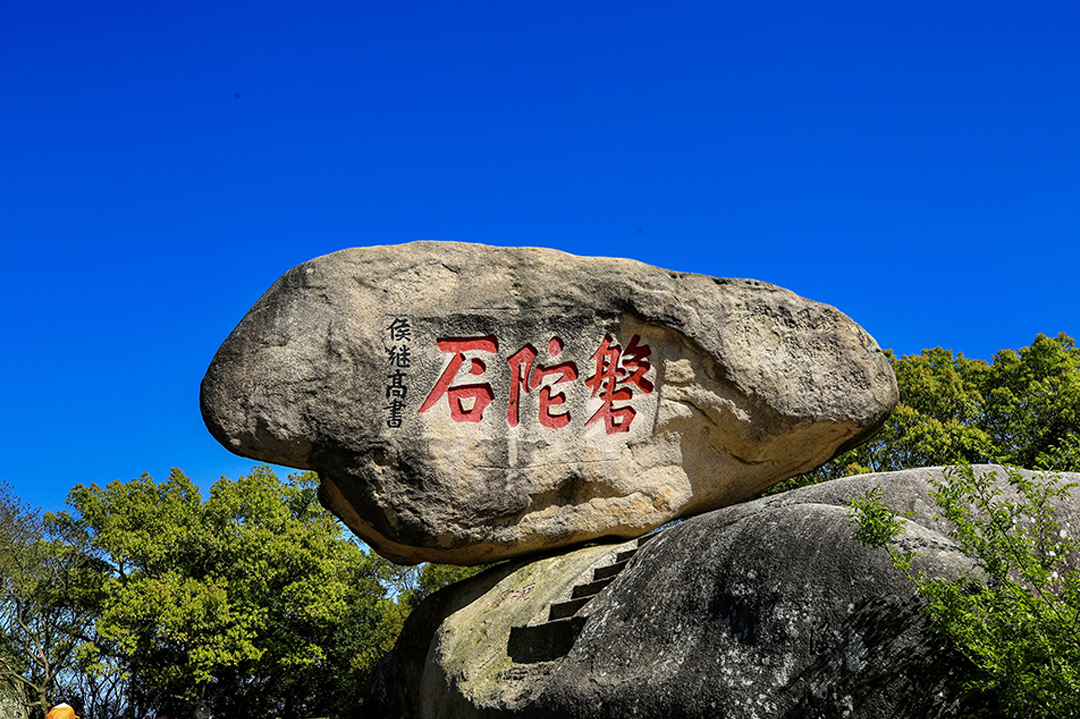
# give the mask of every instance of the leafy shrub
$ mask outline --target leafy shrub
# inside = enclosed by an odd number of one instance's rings
[[[948,579],[929,576],[913,569],[914,552],[898,550],[895,541],[903,531],[905,519],[883,504],[881,488],[870,489],[863,498],[851,501],[855,538],[867,546],[887,549],[895,565],[916,584],[934,629],[944,635],[972,665],[969,689],[992,693],[1007,716],[1055,719],[1080,717],[1080,570],[1067,568],[1066,559],[1076,554],[1080,544],[1063,530],[1054,515],[1053,501],[1067,498],[1076,484],[1063,482],[1058,474],[1044,473],[1033,481],[1014,468],[1005,468],[1005,482],[1015,489],[1017,500],[1009,500],[996,472],[977,475],[968,464],[946,469],[942,480],[932,481],[931,494],[963,552],[974,558],[983,576]]]

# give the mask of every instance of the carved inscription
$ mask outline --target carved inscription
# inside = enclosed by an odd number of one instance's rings
[[[493,608],[498,606],[505,601],[520,603],[524,602],[535,586],[534,582],[519,589],[511,590],[505,590],[501,592],[488,602],[488,608]]]
[[[538,399],[538,421],[543,428],[558,430],[568,427],[582,409],[570,407],[565,393],[566,385],[578,381],[581,374],[576,362],[561,358],[565,345],[563,338],[554,335],[547,343],[546,354],[543,358],[533,344],[527,343],[504,359],[510,378],[506,409],[506,422],[511,427],[519,426],[523,394],[535,394]],[[646,376],[651,368],[651,349],[635,334],[624,349],[610,334],[606,334],[590,358],[592,374],[584,379],[584,384],[591,392],[589,399],[599,399],[601,404],[581,426],[602,423],[608,435],[629,431],[637,412],[632,405],[635,391],[650,395],[655,387]],[[444,337],[436,340],[437,348],[451,357],[417,412],[423,414],[440,405],[445,396],[452,421],[477,423],[485,420],[485,412],[497,397],[488,374],[488,363],[499,361],[500,344],[496,335],[465,337]]]
[[[466,358],[466,353],[496,353],[498,349],[498,341],[493,335],[483,337],[453,338],[444,338],[436,340],[440,351],[452,354],[452,359],[419,409],[421,414],[427,411],[446,395],[450,406],[451,418],[456,422],[480,422],[483,418],[483,412],[495,397],[489,382],[475,382],[452,385]],[[474,356],[469,358],[469,366],[468,373],[479,378],[486,372],[486,363],[480,358]]]
[[[387,328],[389,341],[386,348],[388,368],[389,372],[385,389],[387,403],[384,407],[387,426],[391,428],[401,428],[408,393],[407,372],[411,365],[411,351],[412,329],[408,318],[395,318]]]

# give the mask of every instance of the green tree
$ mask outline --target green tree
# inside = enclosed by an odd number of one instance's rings
[[[310,474],[295,475],[281,483],[267,467],[234,481],[223,478],[213,486],[205,502],[189,478],[176,469],[160,484],[147,475],[133,481],[74,487],[68,500],[74,511],[49,518],[70,534],[83,536],[92,554],[107,567],[98,592],[88,599],[97,617],[98,642],[83,646],[84,653],[115,659],[131,677],[128,709],[137,713],[162,707],[184,712],[193,699],[211,699],[223,715],[293,719],[315,715],[349,716],[359,704],[364,681],[372,666],[390,647],[403,620],[401,609],[386,594],[384,583],[393,569],[386,561],[359,548],[315,499],[315,478]]]
[[[1036,459],[1036,466],[1047,470],[1080,472],[1080,433],[1070,431],[1057,443],[1052,445],[1044,452],[1039,453]]]
[[[432,563],[424,563],[416,566],[399,566],[394,576],[393,587],[401,607],[408,613],[427,597],[442,588],[476,575],[493,565],[489,564],[466,566]]]
[[[7,693],[27,711],[38,710],[43,717],[66,679],[80,666],[78,647],[93,631],[94,615],[78,602],[94,576],[90,559],[54,532],[37,511],[23,504],[6,485],[0,485],[0,681],[10,689]]]
[[[1004,350],[996,354],[985,384],[981,387],[985,402],[982,424],[994,438],[1000,457],[1007,463],[1033,468],[1039,455],[1048,451],[1070,434],[1080,433],[1080,351],[1069,336],[1061,334],[1054,339],[1039,334],[1030,346],[1017,351]]]

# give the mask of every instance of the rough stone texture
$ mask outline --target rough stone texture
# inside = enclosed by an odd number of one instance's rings
[[[542,621],[549,603],[568,598],[566,587],[589,579],[580,573],[618,550],[592,548],[553,558],[503,565],[429,597],[412,615],[393,653],[379,666],[363,708],[373,715],[412,719],[527,718],[588,719],[633,717],[663,719],[803,719],[807,717],[865,719],[918,719],[969,716],[975,700],[961,692],[961,661],[928,632],[913,585],[891,565],[884,550],[867,549],[852,540],[846,503],[875,485],[883,487],[886,503],[915,514],[899,541],[922,553],[915,566],[933,576],[954,577],[975,571],[972,561],[956,549],[928,496],[926,478],[935,468],[842,479],[703,514],[664,530],[637,553],[623,572],[578,612],[588,617],[574,645],[561,660],[514,665],[506,651],[511,627]],[[1058,507],[1058,519],[1070,537],[1080,532],[1080,495]]]
[[[841,312],[766,283],[671,272],[628,260],[577,257],[551,250],[429,242],[345,250],[296,266],[276,282],[224,342],[202,382],[202,413],[213,436],[242,456],[320,472],[322,501],[370,545],[398,562],[480,563],[609,536],[632,537],[677,518],[744,500],[783,478],[811,469],[876,430],[898,400],[892,369],[872,338]],[[513,360],[534,359],[514,369]]]

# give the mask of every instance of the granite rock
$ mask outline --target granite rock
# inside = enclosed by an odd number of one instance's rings
[[[634,537],[671,520],[749,499],[779,480],[813,468],[876,431],[898,400],[890,363],[870,336],[840,311],[762,282],[672,272],[629,260],[578,257],[552,250],[433,242],[345,250],[312,260],[287,272],[262,297],[221,346],[202,383],[202,412],[211,434],[237,455],[319,472],[322,502],[377,551],[398,562],[482,563],[605,537]]]
[[[646,719],[802,719],[806,717],[936,719],[972,716],[982,699],[965,693],[966,662],[929,630],[914,584],[894,567],[884,550],[867,548],[853,541],[847,502],[881,486],[885,503],[912,516],[899,540],[900,547],[920,552],[913,566],[933,577],[981,576],[973,560],[958,549],[928,492],[927,478],[940,475],[940,467],[841,479],[709,512],[664,529],[637,550],[614,579],[569,616],[551,620],[551,610],[566,605],[633,545],[592,547],[538,560],[505,563],[430,596],[413,612],[393,652],[377,667],[363,707],[374,715],[416,719],[606,719],[625,716]],[[1057,504],[1057,518],[1068,536],[1080,534],[1080,495]],[[577,619],[570,645],[556,630]],[[515,636],[537,644],[531,653]],[[1071,567],[1080,570],[1080,557],[1070,557]],[[978,472],[994,471],[1002,468],[976,466]],[[1080,473],[1063,477],[1080,482]]]

